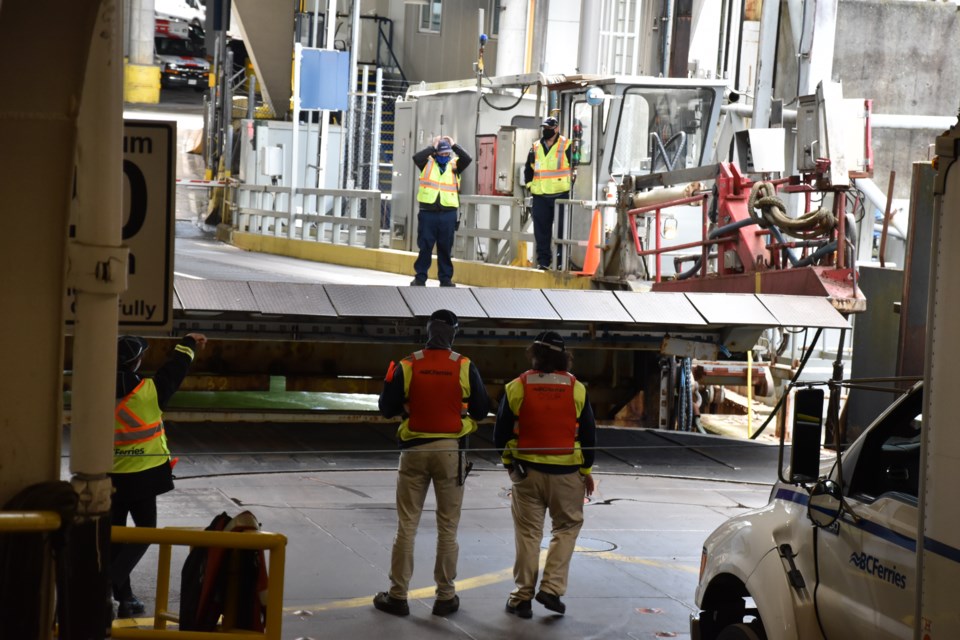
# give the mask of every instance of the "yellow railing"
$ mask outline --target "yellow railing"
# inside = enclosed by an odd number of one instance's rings
[[[154,621],[154,629],[143,629],[113,626],[112,638],[175,640],[247,640],[258,637],[268,640],[281,640],[282,611],[286,537],[282,534],[262,532],[227,532],[194,530],[171,528],[158,529],[138,527],[116,527],[112,528],[112,541],[118,543],[157,544],[159,548]],[[216,632],[180,631],[165,628],[168,622],[179,622],[178,615],[167,610],[170,580],[171,550],[172,545],[250,550],[264,550],[269,552],[268,574],[269,584],[265,632],[259,633],[243,630],[226,629]],[[223,617],[227,622],[233,618],[229,608]]]
[[[0,532],[9,533],[55,531],[61,527],[61,519],[59,513],[46,511],[1,511],[0,516]]]

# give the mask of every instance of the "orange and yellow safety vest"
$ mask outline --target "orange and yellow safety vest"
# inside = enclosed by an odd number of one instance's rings
[[[154,381],[148,378],[141,381],[133,391],[118,402],[115,411],[114,457],[112,473],[133,473],[147,470],[161,465],[171,459],[162,420],[162,412],[159,407]]]
[[[450,160],[445,171],[441,174],[439,165],[431,155],[420,174],[419,187],[417,198],[418,202],[429,204],[435,203],[439,192],[441,206],[455,208],[459,208],[459,199],[458,192],[460,184],[460,177],[456,173],[456,157]]]

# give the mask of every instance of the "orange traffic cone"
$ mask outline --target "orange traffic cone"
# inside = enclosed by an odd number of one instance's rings
[[[602,217],[599,209],[595,209],[593,213],[591,225],[587,242],[587,249],[582,270],[573,272],[576,275],[593,276],[595,274],[600,262],[602,223]]]

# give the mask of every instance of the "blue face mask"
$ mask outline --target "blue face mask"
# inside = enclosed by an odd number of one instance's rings
[[[446,155],[438,155],[434,157],[441,168],[446,166],[452,156]]]

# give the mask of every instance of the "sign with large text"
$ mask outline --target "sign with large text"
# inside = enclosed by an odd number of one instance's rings
[[[123,212],[122,242],[130,249],[128,264],[128,289],[119,295],[119,325],[125,329],[169,330],[172,326],[172,291],[175,208],[175,167],[176,123],[171,121],[151,121],[127,120],[124,124],[123,147]],[[73,325],[76,301],[73,290],[68,290],[67,323]],[[75,236],[75,225],[83,222],[72,219],[70,227],[71,237]]]

